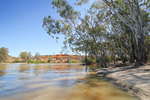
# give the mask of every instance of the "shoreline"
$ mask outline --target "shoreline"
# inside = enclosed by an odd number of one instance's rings
[[[0,65],[11,64],[45,64],[58,65],[82,65],[84,63],[1,63]]]
[[[138,97],[141,100],[150,100],[150,64],[146,64],[145,66],[134,67],[133,65],[129,66],[122,67],[110,68],[104,68],[96,69],[95,71],[98,75],[99,76],[103,77],[124,91],[125,91],[131,95]]]

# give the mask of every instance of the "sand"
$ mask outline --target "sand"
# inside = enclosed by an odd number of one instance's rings
[[[150,64],[145,64],[147,65],[136,67],[135,67],[132,65],[123,67],[109,68],[105,68],[97,69],[95,70],[98,75],[101,76],[105,77],[107,79],[122,89],[133,95],[137,96],[141,100],[150,100]]]

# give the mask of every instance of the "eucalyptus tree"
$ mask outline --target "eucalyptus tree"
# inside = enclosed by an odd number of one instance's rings
[[[27,58],[28,53],[26,52],[21,52],[19,56],[20,56],[21,59],[22,57],[23,62],[27,62],[28,60],[28,56]]]
[[[61,19],[55,20],[50,17],[52,16],[46,17],[45,17],[43,22],[43,26],[49,35],[56,34],[64,34],[66,38],[66,39],[70,39],[71,38],[75,40],[78,40],[80,37],[84,42],[85,44],[89,44],[93,43],[93,39],[94,39],[91,34],[92,33],[88,34],[86,33],[88,32],[87,28],[83,28],[83,22],[85,25],[85,21],[79,16],[81,15],[80,12],[74,10],[73,7],[72,7],[68,4],[66,0],[53,0],[52,4],[56,7],[58,12],[59,12],[59,15],[63,18]],[[94,54],[102,67],[104,66],[99,56],[98,55],[96,50],[92,49],[91,45],[87,45],[87,47],[90,51],[91,52]],[[85,17],[86,19],[86,16]]]
[[[140,5],[144,6],[148,6],[146,4],[150,3],[149,2],[148,0],[147,1],[143,3],[143,0],[122,0],[122,3],[120,4],[124,5],[122,7],[118,4],[115,2],[119,0],[103,0],[109,7],[112,11],[112,12],[118,16],[118,17],[123,23],[129,27],[132,32],[133,37],[134,35],[135,41],[135,48],[136,54],[135,52],[136,60],[136,65],[142,65],[147,62],[146,52],[145,47],[145,37],[146,33],[145,31],[145,27],[143,23],[143,20],[141,11],[141,7]],[[127,10],[125,9],[124,8],[124,7],[128,9]]]
[[[78,38],[77,40],[72,39],[74,38],[70,38],[63,43],[66,45],[69,44],[70,49],[71,47],[72,52],[80,54],[79,53],[85,54],[85,62],[87,65],[87,55],[88,55],[90,51],[88,51],[87,46],[87,45],[83,40],[82,38]],[[66,43],[67,43],[68,44],[66,44]]]
[[[2,47],[0,49],[0,63],[3,62],[5,62],[7,59],[9,51],[8,48]]]
[[[27,61],[29,62],[31,60],[32,56],[31,52],[28,52],[27,55]]]
[[[89,10],[87,10],[87,13],[84,19],[82,19],[82,25],[81,23],[82,27],[80,28],[84,29],[84,28],[86,29],[86,33],[88,36],[89,37],[90,37],[93,43],[91,44],[94,45],[95,43],[95,48],[96,48],[98,49],[93,49],[98,52],[98,53],[101,58],[101,60],[103,64],[106,67],[107,66],[106,61],[106,52],[105,52],[106,50],[103,43],[107,40],[105,38],[106,32],[106,27],[105,23],[106,25],[105,21],[106,21],[104,17],[106,15],[105,10],[107,9],[104,4],[105,3],[103,3],[100,1],[95,1],[91,6]],[[97,9],[101,9],[102,10],[97,10]],[[101,5],[98,5],[99,4]]]
[[[110,17],[109,15],[108,19],[108,26],[110,27],[106,28],[109,30],[107,35],[107,39],[110,43],[112,46],[113,50],[115,50],[117,52],[123,63],[124,65],[126,62],[126,56],[129,55],[130,61],[130,62],[134,62],[134,60],[133,56],[134,52],[132,52],[132,46],[130,44],[130,40],[131,38],[129,34],[128,34],[130,31],[127,33],[128,30],[123,23],[120,22],[116,16],[112,16]],[[110,15],[112,14],[108,14]]]
[[[63,19],[59,20],[61,19],[55,20],[50,17],[50,16],[46,18],[45,16],[43,23],[43,26],[49,35],[56,34],[64,34],[66,39],[66,44],[67,42],[71,45],[76,46],[82,47],[81,46],[82,43],[83,47],[86,47],[86,51],[89,51],[94,54],[102,67],[105,66],[105,67],[107,66],[106,61],[106,50],[103,44],[106,40],[105,41],[106,33],[106,25],[105,21],[106,21],[104,17],[106,16],[105,10],[107,9],[105,4],[99,1],[93,3],[89,10],[87,10],[87,12],[84,18],[81,18],[80,13],[76,11],[64,0],[54,0],[52,3],[57,9],[60,15]],[[101,9],[102,10],[97,10],[97,9]],[[97,5],[100,4],[102,5]],[[80,46],[79,45],[80,43]],[[79,48],[78,49],[79,51]],[[88,47],[88,50],[87,49]]]
[[[149,25],[147,24],[146,26],[145,22],[148,23],[150,22],[145,20],[144,22],[145,17],[144,19],[145,16],[143,16],[143,11],[145,11],[148,15],[148,13],[150,10],[150,1],[148,0],[103,0],[108,6],[112,14],[110,15],[112,15],[116,14],[119,19],[131,30],[132,37],[133,37],[135,42],[134,45],[135,52],[134,50],[136,61],[136,65],[141,65],[147,62],[147,59],[145,47],[145,41],[146,31],[150,30],[149,29]],[[79,3],[77,4],[80,4],[88,2],[88,0],[78,0]]]
[[[101,51],[102,57],[102,61],[105,62],[106,62],[106,50],[108,53],[108,50],[110,55],[110,51],[107,49],[105,49],[107,45],[105,45],[103,44],[109,42],[112,46],[114,51],[116,51],[122,60],[123,64],[125,64],[126,63],[125,54],[126,51],[123,46],[122,39],[120,38],[122,31],[120,27],[119,21],[118,23],[115,18],[110,14],[109,9],[105,6],[107,5],[102,4],[99,0],[99,2],[95,2],[92,6],[94,9],[95,10],[93,12],[97,12],[95,20],[96,18],[97,20],[93,23],[97,25],[95,26],[101,29],[98,31],[97,32],[97,37],[99,37],[99,42],[102,44],[97,45],[100,49],[102,52]],[[114,53],[113,51],[113,54],[115,57]],[[91,14],[94,15],[93,13]],[[94,18],[93,16],[92,18]],[[94,33],[93,31],[92,33]],[[94,36],[96,36],[95,34]]]
[[[118,37],[120,37],[122,42],[123,42],[123,47],[124,45],[127,51],[127,54],[126,55],[130,54],[129,55],[129,60],[132,64],[133,63],[137,56],[135,55],[137,54],[135,48],[136,50],[137,45],[136,47],[136,39],[132,33],[131,29],[124,23],[121,21],[115,13],[112,13],[111,15],[110,13],[111,17],[112,21],[110,21],[114,24],[112,24],[114,28],[118,29],[116,28],[119,28],[114,25],[119,24],[119,27],[122,29],[120,29],[122,32],[120,36]],[[147,24],[150,22],[149,17],[148,15],[150,14],[146,11],[142,9],[141,9],[143,24],[146,30],[145,34],[149,33],[148,32],[148,28],[146,27],[150,26]],[[122,5],[124,2],[121,0],[115,0],[115,3],[122,7],[126,12],[127,10],[127,13],[130,13],[130,11],[129,11],[127,6]],[[125,16],[125,14],[118,10],[118,12],[122,15],[120,16]],[[129,18],[128,20],[127,18],[126,21],[130,22]]]
[[[147,35],[146,38],[146,49],[148,61],[150,61],[150,35]]]
[[[57,19],[57,20],[54,19],[50,16],[44,18],[43,22],[43,26],[49,35],[54,36],[52,35],[59,34],[64,34],[66,39],[65,43],[69,43],[69,46],[74,50],[78,50],[93,53],[99,62],[101,66],[107,66],[106,64],[106,60],[108,52],[115,56],[116,52],[118,54],[122,60],[122,61],[125,65],[125,59],[126,55],[130,55],[130,62],[134,62],[134,59],[136,59],[136,65],[141,65],[145,63],[146,63],[147,59],[146,51],[144,47],[145,45],[145,37],[148,32],[149,22],[147,23],[147,19],[149,16],[146,10],[149,5],[145,5],[150,1],[147,0],[145,4],[140,2],[140,6],[138,0],[120,0],[122,1],[116,0],[103,0],[106,4],[106,5],[99,0],[94,2],[88,10],[86,10],[86,13],[84,17],[81,17],[81,13],[79,11],[75,11],[72,6],[70,6],[66,0],[53,0],[52,4],[56,7],[58,12],[61,17],[61,19]],[[77,0],[76,5],[83,5],[81,4],[86,3],[90,0]],[[111,49],[109,50],[105,48],[108,48],[107,42],[111,43]],[[141,11],[140,7],[145,7],[142,12]]]
[[[40,61],[40,56],[39,58],[40,54],[37,52],[34,57],[36,61]]]
[[[24,62],[29,62],[30,61],[32,57],[31,52],[21,52],[19,56],[20,56],[20,57],[23,61]]]

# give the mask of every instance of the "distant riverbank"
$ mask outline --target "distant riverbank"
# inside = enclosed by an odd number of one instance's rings
[[[84,63],[43,63],[45,64],[58,65],[80,65]],[[42,63],[0,63],[3,64],[44,64]]]
[[[135,67],[132,65],[124,67],[108,68],[103,68],[97,69],[95,70],[98,75],[101,76],[105,77],[107,79],[122,89],[133,95],[137,96],[138,97],[142,100],[150,100],[150,64],[148,64],[144,66]]]

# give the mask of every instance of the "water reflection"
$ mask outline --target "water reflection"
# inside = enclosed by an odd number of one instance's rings
[[[1,77],[6,74],[5,69],[6,71],[6,66],[5,65],[1,65],[0,70],[0,77]]]
[[[85,66],[81,66],[77,65],[71,66],[67,65],[63,65],[41,64],[11,64],[7,65],[0,65],[0,71],[6,73],[0,76],[4,78],[0,78],[0,100],[14,99],[15,100],[38,100],[36,99],[43,100],[137,100],[137,98],[131,96],[123,92],[118,89],[113,85],[107,82],[103,79],[97,76],[91,69],[93,67]]]

